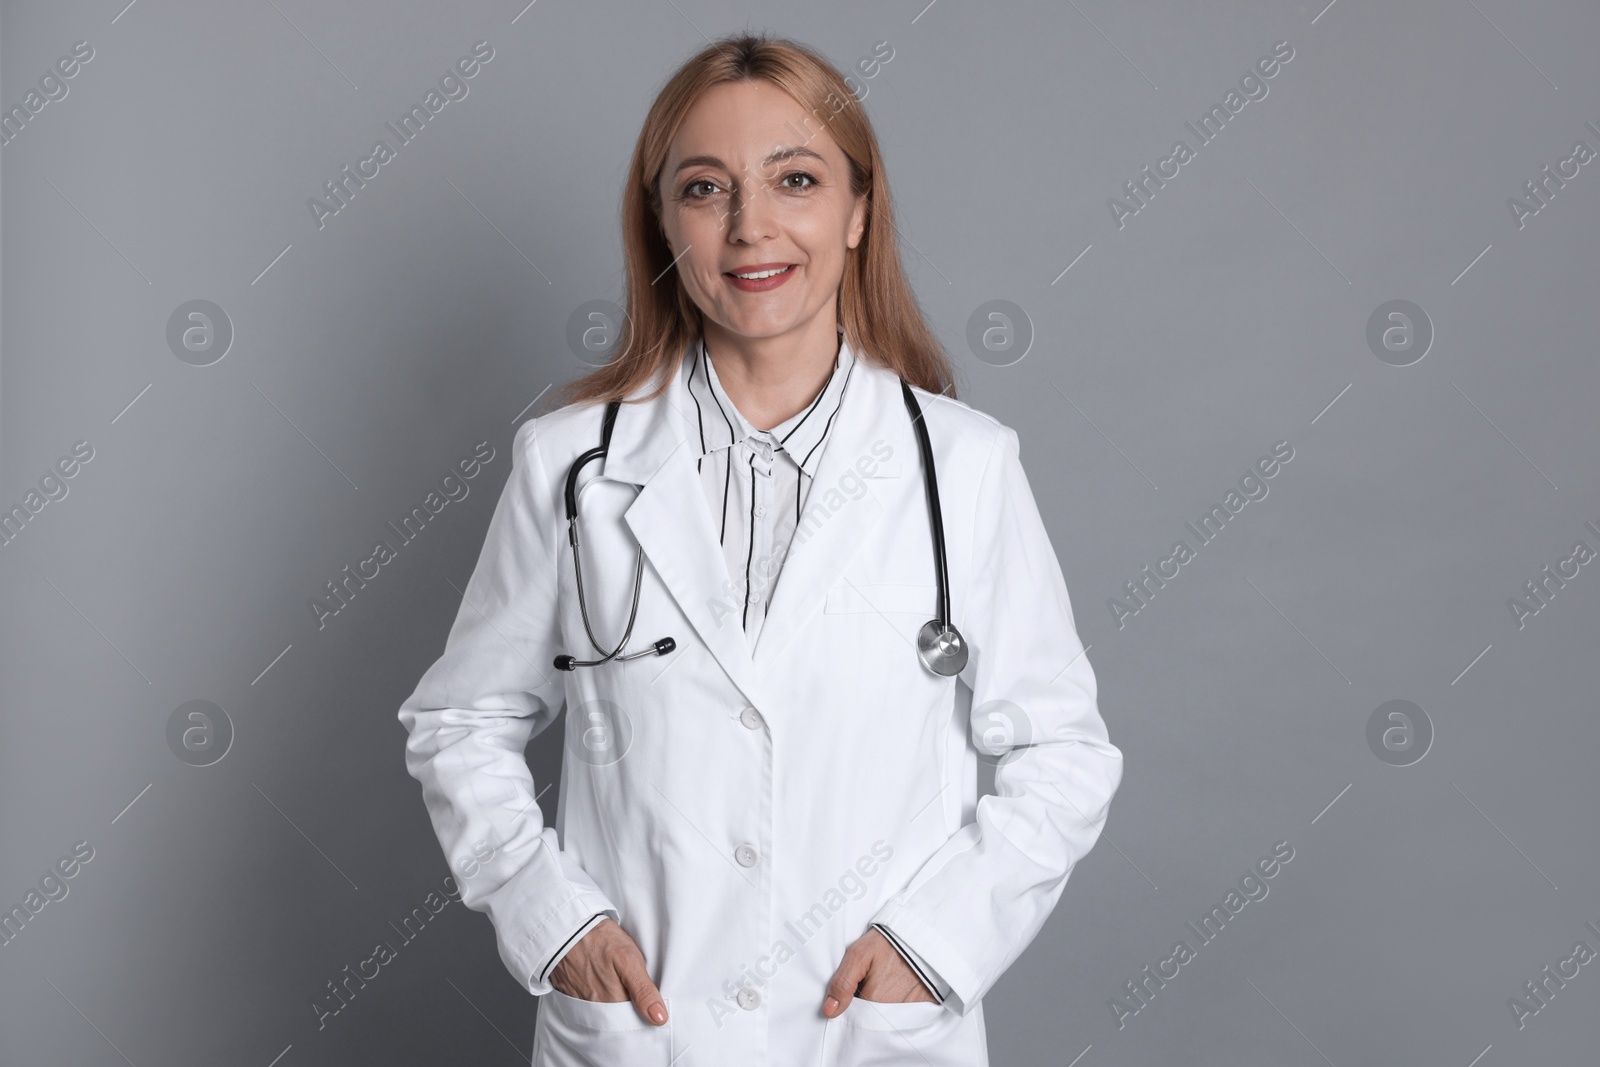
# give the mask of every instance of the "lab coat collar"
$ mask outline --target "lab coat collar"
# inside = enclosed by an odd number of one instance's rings
[[[885,504],[880,497],[905,470],[904,456],[915,457],[915,440],[900,397],[898,376],[852,349],[850,355],[858,361],[817,466],[800,523],[785,561],[753,654],[734,613],[717,611],[718,600],[726,600],[727,566],[696,470],[699,447],[684,434],[694,412],[684,411],[686,358],[670,364],[674,381],[658,397],[620,406],[602,476],[643,486],[623,517],[649,561],[717,661],[750,701],[765,712],[761,678],[781,650],[815,612],[882,516]],[[887,462],[871,449],[880,439],[894,451]],[[850,496],[859,481],[867,490]]]

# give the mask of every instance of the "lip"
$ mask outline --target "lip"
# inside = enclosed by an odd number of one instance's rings
[[[747,273],[760,271],[781,269],[786,267],[794,268],[765,279],[755,280],[739,278],[734,271],[725,272],[724,276],[733,287],[746,292],[762,292],[772,290],[783,284],[793,276],[798,268],[798,264],[779,262],[745,265],[735,268],[736,271]]]

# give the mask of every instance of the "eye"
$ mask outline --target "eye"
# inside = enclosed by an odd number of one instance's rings
[[[798,191],[803,191],[820,184],[816,178],[807,172],[795,171],[785,176],[779,184],[783,188]],[[794,179],[803,179],[809,184],[803,185],[796,185],[788,184]]]
[[[696,191],[703,186],[710,186],[713,190],[717,189],[716,183],[708,179],[700,179],[688,183],[684,188],[683,193],[689,199],[704,199],[714,194],[709,193],[703,194]]]

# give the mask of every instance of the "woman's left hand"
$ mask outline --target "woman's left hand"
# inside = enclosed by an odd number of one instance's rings
[[[829,983],[823,1009],[825,1017],[834,1018],[843,1012],[857,994],[864,1000],[889,1003],[931,1001],[935,999],[885,937],[877,929],[870,929],[847,948],[842,961]]]

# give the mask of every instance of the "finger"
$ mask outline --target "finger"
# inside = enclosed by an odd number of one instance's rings
[[[637,959],[631,959],[617,966],[617,976],[639,1013],[655,1025],[663,1025],[668,1017],[664,1001],[658,989],[646,972],[641,954]]]
[[[834,1018],[848,1007],[858,987],[867,973],[869,960],[867,954],[859,951],[854,942],[846,951],[839,967],[829,982],[823,1006],[824,1016]]]

